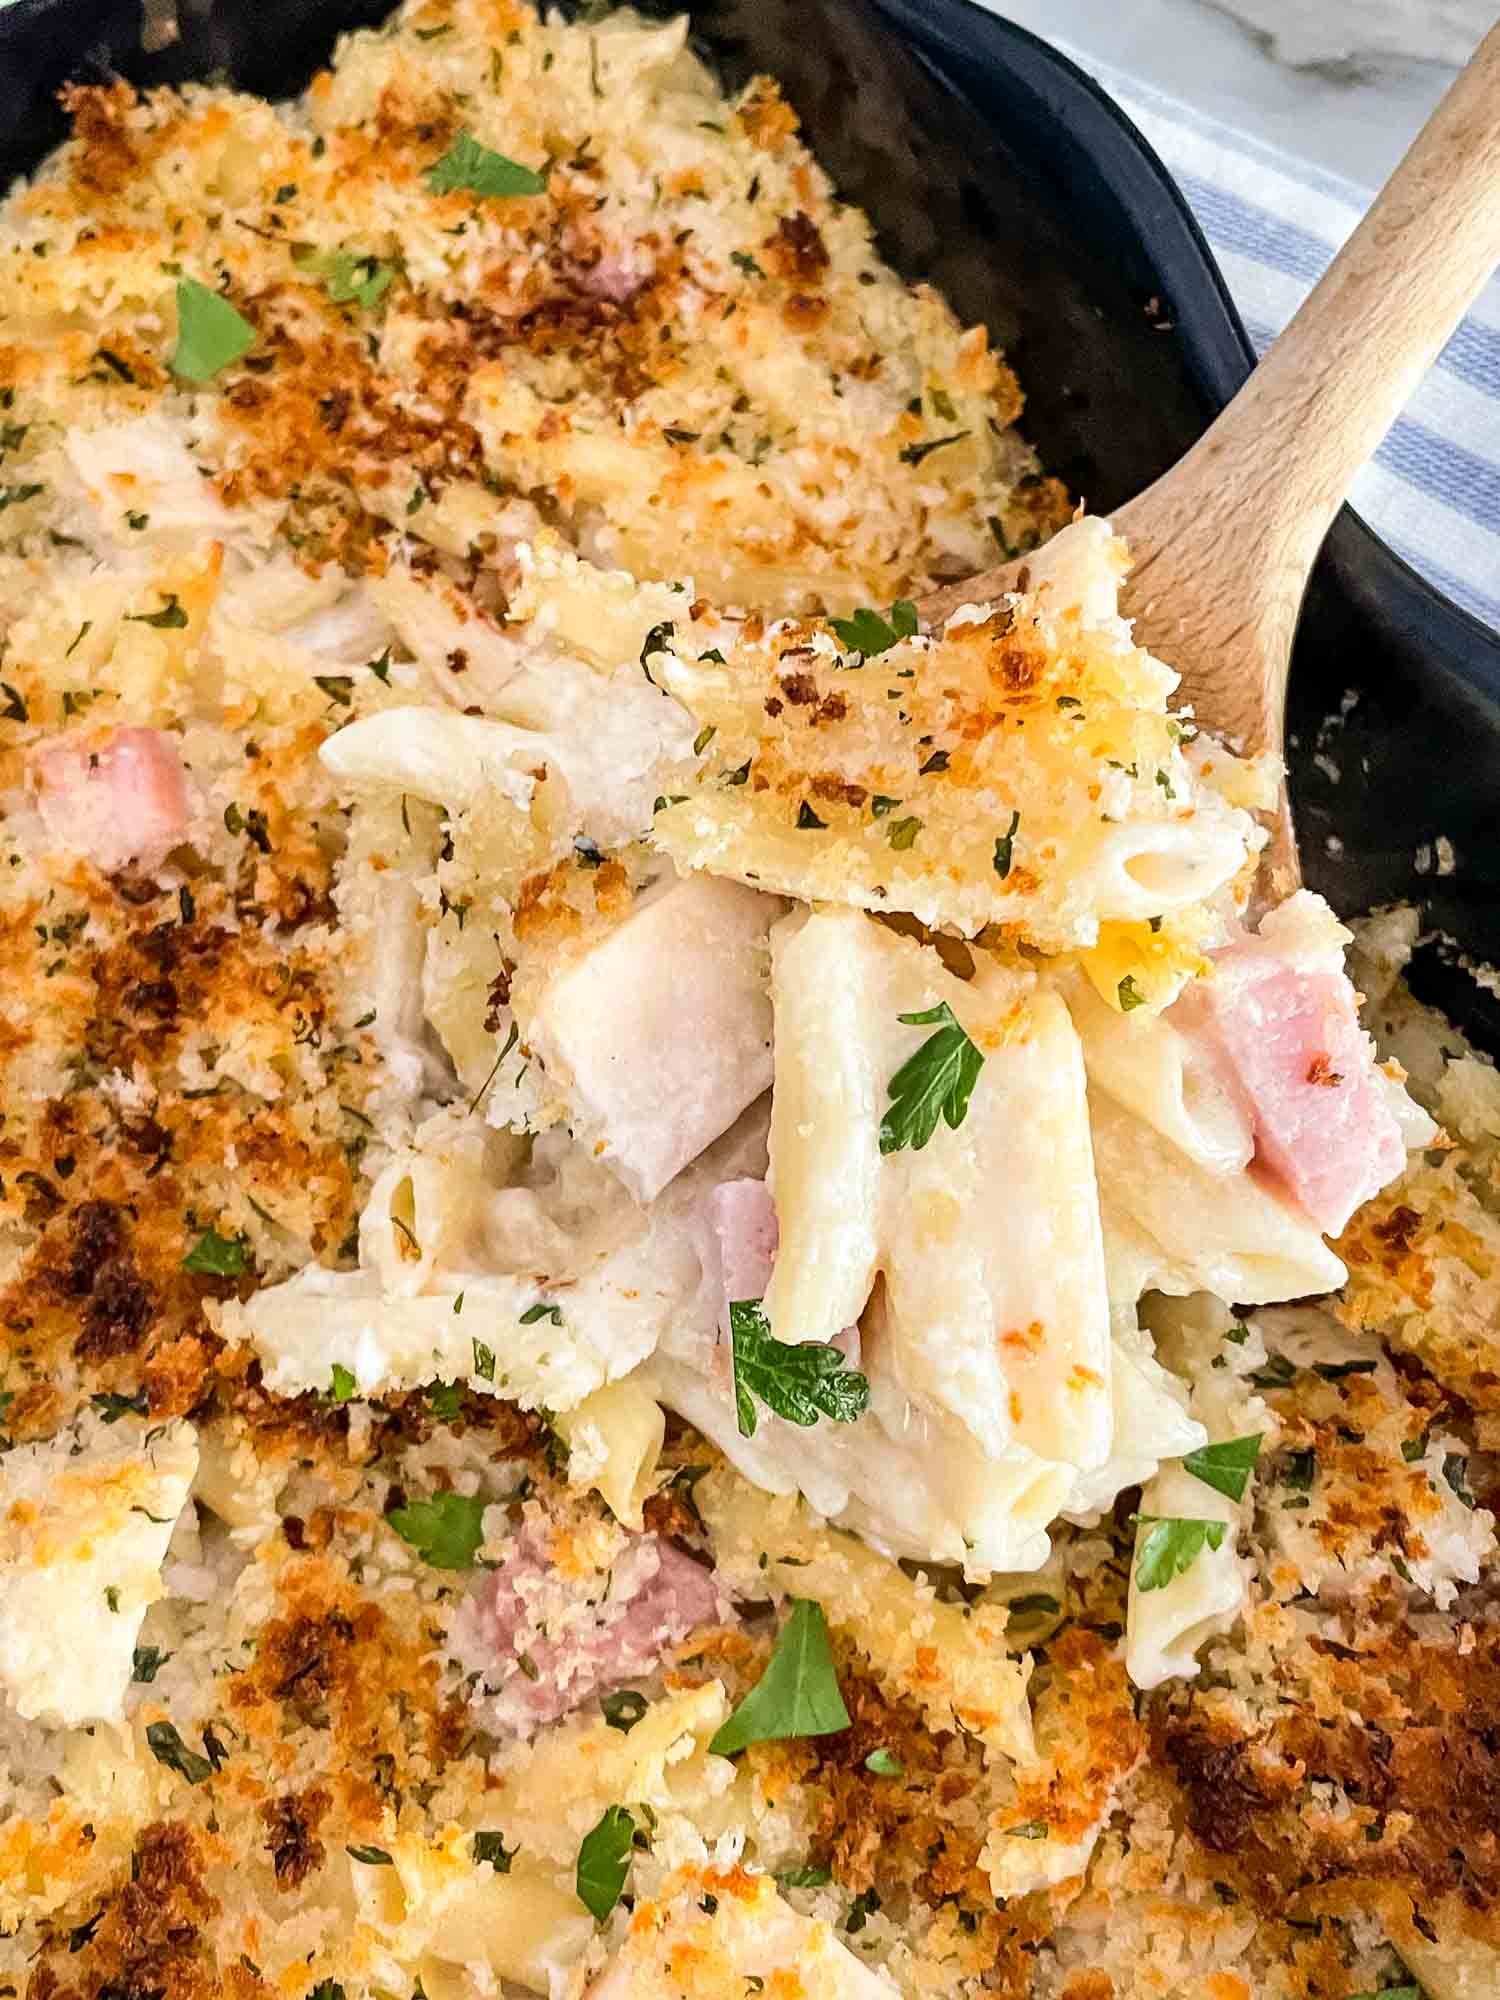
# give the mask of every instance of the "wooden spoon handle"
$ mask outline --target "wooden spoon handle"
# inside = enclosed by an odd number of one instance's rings
[[[1280,749],[1286,666],[1307,576],[1338,505],[1500,259],[1500,31],[1496,25],[1439,105],[1374,204],[1240,392],[1180,462],[1113,517],[1136,559],[1125,606],[1137,619],[1137,637],[1181,670],[1202,719],[1251,748]],[[982,602],[1018,585],[1013,563],[944,588],[922,601],[923,617],[935,624],[964,602]]]
[[[1123,533],[1139,533],[1148,515],[1151,543],[1161,544],[1168,487],[1180,492],[1189,509],[1169,525],[1207,548],[1230,538],[1236,559],[1253,575],[1246,509],[1258,517],[1274,573],[1256,579],[1263,594],[1292,561],[1304,576],[1356,472],[1369,459],[1500,259],[1500,29],[1496,25],[1439,105],[1375,202],[1240,393],[1175,469],[1117,517]],[[1301,590],[1295,587],[1288,602],[1293,619]]]

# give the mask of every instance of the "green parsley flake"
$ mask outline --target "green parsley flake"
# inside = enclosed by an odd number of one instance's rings
[[[1206,1446],[1187,1455],[1182,1462],[1186,1471],[1227,1497],[1237,1502],[1243,1499],[1250,1474],[1257,1460],[1264,1434],[1258,1433]]]
[[[585,1837],[578,1852],[575,1878],[576,1894],[597,1921],[604,1922],[617,1905],[627,1879],[637,1835],[636,1823],[629,1809],[619,1804],[607,1807],[597,1824]]]
[[[132,1395],[126,1395],[113,1392],[98,1392],[91,1396],[91,1404],[99,1413],[104,1424],[111,1425],[127,1414],[149,1415],[149,1405],[145,1390],[141,1390]]]
[[[471,1851],[476,1865],[488,1864],[498,1873],[509,1873],[513,1859],[520,1848],[506,1848],[503,1836],[499,1831],[477,1831],[473,1836]]]
[[[869,1405],[869,1383],[863,1375],[849,1368],[842,1351],[819,1343],[782,1343],[771,1334],[760,1300],[733,1301],[730,1313],[737,1426],[741,1436],[754,1437],[757,1427],[756,1398],[775,1414],[805,1428],[815,1424],[821,1414],[837,1422],[855,1422]]]
[[[540,195],[547,190],[545,176],[481,145],[468,131],[462,131],[447,151],[431,168],[428,175],[428,190],[439,194],[463,190],[487,197],[503,198]]]
[[[496,1357],[493,1349],[476,1338],[472,1341],[473,1359],[473,1373],[484,1380],[493,1383],[495,1379]]]
[[[208,380],[226,366],[240,359],[256,341],[255,329],[225,298],[194,279],[182,278],[176,285],[178,336],[169,364],[174,373],[199,384]]]
[[[601,1705],[607,1725],[627,1735],[645,1715],[648,1705],[646,1697],[637,1691],[627,1689],[604,1695]]]
[[[1227,1529],[1226,1522],[1197,1518],[1138,1517],[1138,1526],[1146,1531],[1137,1546],[1136,1584],[1144,1592],[1163,1588],[1190,1568],[1206,1545],[1215,1552],[1222,1546]]]
[[[960,441],[970,435],[966,429],[943,437],[906,446],[899,451],[898,456],[901,462],[914,466],[921,464],[930,454]]]
[[[764,1673],[714,1735],[709,1748],[714,1754],[731,1755],[756,1742],[826,1735],[840,1732],[849,1726],[849,1717],[838,1686],[823,1608],[815,1601],[794,1599]]]
[[[877,611],[867,608],[858,609],[847,619],[833,618],[829,621],[845,651],[856,651],[868,658],[878,656],[918,632],[918,616],[915,605],[910,600],[895,600],[884,619]]]
[[[157,1761],[182,1776],[191,1784],[202,1783],[214,1774],[214,1767],[210,1760],[193,1751],[185,1745],[176,1727],[168,1721],[159,1721],[148,1725],[146,1732],[147,1744]]]
[[[149,1685],[154,1682],[157,1674],[173,1655],[154,1645],[134,1647],[132,1659],[132,1682]]]
[[[563,1325],[563,1316],[559,1306],[543,1301],[539,1301],[528,1308],[519,1316],[519,1323],[524,1326],[534,1324],[544,1319],[550,1319],[553,1324],[559,1326]]]
[[[437,1381],[427,1386],[425,1398],[428,1413],[437,1422],[451,1424],[460,1420],[463,1409],[463,1387],[458,1381],[448,1382]]]
[[[1013,844],[1020,822],[1020,812],[1013,810],[1009,827],[1006,832],[995,839],[993,862],[994,870],[999,879],[1003,881],[1009,877],[1013,863]]]
[[[356,1378],[352,1371],[342,1363],[334,1362],[331,1371],[331,1393],[335,1402],[341,1404],[349,1403],[356,1395]]]
[[[378,305],[398,273],[399,265],[370,254],[346,250],[307,252],[293,256],[297,267],[321,279],[331,301],[336,304],[354,304],[364,311],[371,311]]]
[[[197,1274],[234,1280],[243,1275],[249,1263],[249,1248],[242,1237],[224,1237],[211,1230],[203,1232],[182,1260],[182,1269]]]
[[[905,852],[911,849],[923,828],[924,822],[919,816],[907,816],[892,822],[887,830],[888,840],[893,850]]]
[[[354,1860],[364,1865],[375,1866],[393,1866],[392,1856],[385,1850],[378,1847],[353,1844],[346,1846],[346,1853]]]
[[[783,1889],[800,1888],[817,1888],[829,1885],[832,1880],[831,1872],[825,1868],[807,1865],[778,1873],[775,1879]]]
[[[933,1137],[941,1116],[953,1130],[961,1124],[985,1059],[945,1002],[926,1011],[899,1015],[900,1022],[912,1025],[939,1024],[936,1030],[897,1071],[888,1084],[890,1103],[880,1126],[879,1148],[883,1156],[909,1147],[921,1151]]]
[[[905,1767],[900,1758],[887,1747],[881,1746],[870,1753],[864,1760],[864,1768],[876,1776],[899,1778],[905,1774]]]
[[[1140,990],[1132,974],[1127,975],[1118,982],[1117,993],[1119,1008],[1122,1013],[1131,1011],[1145,1003],[1145,996]]]
[[[160,609],[152,613],[127,615],[125,622],[140,622],[157,629],[184,629],[188,624],[188,617],[175,593],[166,593]]]
[[[386,1517],[389,1526],[432,1567],[448,1570],[470,1569],[483,1539],[482,1519],[486,1504],[481,1497],[462,1495],[449,1491],[393,1509]]]

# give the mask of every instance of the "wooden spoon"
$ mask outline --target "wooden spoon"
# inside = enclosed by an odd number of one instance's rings
[[[1495,26],[1449,90],[1358,227],[1235,398],[1179,463],[1112,517],[1134,557],[1122,608],[1136,620],[1136,637],[1183,676],[1179,694],[1204,725],[1246,751],[1281,750],[1291,644],[1310,568],[1357,471],[1368,459],[1500,260],[1500,29]],[[930,625],[965,602],[984,602],[1015,587],[1021,565],[1012,563],[946,587],[919,607]],[[1274,900],[1298,885],[1296,849],[1284,789],[1261,880]]]

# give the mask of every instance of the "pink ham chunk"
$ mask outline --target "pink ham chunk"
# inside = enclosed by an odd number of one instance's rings
[[[746,1178],[718,1184],[708,1196],[707,1211],[718,1255],[722,1289],[719,1316],[721,1334],[726,1343],[730,1336],[729,1307],[736,1302],[762,1299],[769,1286],[779,1243],[779,1228],[773,1199],[766,1181]],[[857,1325],[843,1329],[831,1342],[856,1369],[860,1362],[860,1332]]]
[[[156,868],[186,833],[191,808],[186,775],[174,738],[160,730],[124,726],[102,735],[74,734],[39,749],[32,761],[38,808],[49,835],[62,846],[86,856],[107,874],[134,863],[148,870]]]
[[[1284,1187],[1326,1234],[1338,1234],[1357,1208],[1403,1171],[1406,1151],[1397,1121],[1383,1093],[1371,1041],[1358,1024],[1355,991],[1342,971],[1292,966],[1256,940],[1248,939],[1214,955],[1215,974],[1177,1004],[1184,1027],[1202,1026],[1218,1044],[1251,1112],[1258,1163]]]
[[[708,1196],[708,1214],[719,1256],[723,1296],[720,1317],[721,1329],[727,1339],[729,1331],[728,1306],[734,1302],[762,1298],[769,1284],[780,1233],[773,1201],[765,1181],[747,1178],[718,1184]]]
[[[560,1573],[539,1536],[523,1529],[505,1561],[459,1611],[453,1637],[456,1655],[478,1677],[474,1699],[498,1733],[528,1736],[597,1694],[652,1671],[670,1649],[698,1628],[722,1622],[728,1611],[712,1572],[654,1533],[634,1535],[608,1571],[577,1581]]]

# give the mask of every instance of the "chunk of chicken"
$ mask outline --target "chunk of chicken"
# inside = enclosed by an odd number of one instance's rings
[[[694,875],[639,903],[623,923],[561,968],[522,972],[514,984],[513,1005],[524,1040],[571,1102],[575,1132],[589,1140],[642,1202],[652,1200],[675,1175],[714,1141],[771,1082],[771,1012],[767,981],[766,938],[782,907],[777,900],[726,881]]]

